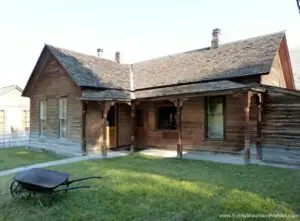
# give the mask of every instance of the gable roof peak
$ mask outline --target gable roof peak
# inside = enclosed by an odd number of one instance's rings
[[[13,89],[17,89],[18,90],[22,93],[23,92],[22,88],[17,85],[7,85],[9,86],[0,87],[0,96],[5,94],[13,90]]]

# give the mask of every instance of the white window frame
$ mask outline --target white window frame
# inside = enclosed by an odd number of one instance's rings
[[[1,112],[3,113],[3,121],[4,122],[0,121],[0,124],[3,124],[3,131],[0,131],[0,133],[3,132],[3,134],[0,134],[0,135],[4,135],[5,133],[5,131],[6,127],[5,129],[6,119],[6,111],[2,109],[0,111]]]
[[[67,136],[67,111],[68,101],[67,97],[61,97],[59,100],[59,138],[61,139],[65,139]]]
[[[206,137],[207,139],[216,140],[224,140],[225,138],[225,114],[224,116],[225,110],[225,97],[223,96],[214,96],[210,97],[207,97],[206,102],[206,124],[207,122],[206,129]],[[217,135],[213,134],[215,133],[214,129],[216,128],[210,128],[213,126],[213,122],[211,122],[212,116],[218,119],[221,124],[217,126],[221,126],[217,129],[221,131],[222,132]],[[221,105],[221,112],[219,112],[209,113],[209,109],[212,104],[217,104]]]
[[[23,109],[22,112],[22,118],[24,130],[25,132],[29,132],[28,131],[30,127],[30,110],[28,109]]]
[[[39,123],[40,121],[39,129],[39,133],[40,137],[45,137],[45,128],[47,117],[47,102],[46,100],[42,100],[41,102],[40,100],[39,107]]]

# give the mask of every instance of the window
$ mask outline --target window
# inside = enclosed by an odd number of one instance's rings
[[[4,110],[0,110],[0,135],[4,134],[5,132],[5,111]]]
[[[67,98],[64,97],[59,99],[59,134],[60,138],[65,138],[67,134]]]
[[[176,130],[177,129],[176,120],[176,107],[174,106],[165,106],[161,107],[158,107],[157,113],[158,121],[158,129]]]
[[[206,130],[206,134],[207,138],[216,139],[224,139],[224,114],[223,116],[224,108],[224,99],[225,98],[217,96],[219,97],[208,97],[206,100],[206,123],[207,121]]]
[[[27,132],[29,131],[30,119],[30,111],[28,110],[23,110],[23,116],[22,120],[23,126],[25,131]]]
[[[144,122],[143,119],[144,121],[143,116],[143,110],[139,109],[137,109],[136,112],[136,127],[142,127],[144,126]]]
[[[39,111],[40,117],[40,136],[43,137],[45,136],[46,122],[47,116],[46,112],[47,114],[47,104],[46,100],[42,100],[44,101],[40,101],[40,113]]]

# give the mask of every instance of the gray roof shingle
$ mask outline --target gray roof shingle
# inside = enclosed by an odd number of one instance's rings
[[[50,50],[56,57],[69,73],[72,79],[80,86],[84,86],[106,88],[115,88],[130,89],[129,80],[129,65],[121,64],[115,62],[110,60],[97,57],[96,56],[88,55],[68,50],[51,46],[52,45],[46,45]]]
[[[114,90],[110,89],[106,90],[93,90],[89,89],[87,90],[83,90],[82,92],[82,96],[79,98],[82,100],[95,100],[93,101],[102,100],[113,100],[126,101],[130,101],[131,99],[131,94],[132,92],[121,90]]]
[[[204,80],[223,79],[242,76],[246,76],[267,73],[270,71],[275,54],[279,47],[280,42],[284,35],[284,32],[272,33],[274,34],[265,35],[220,45],[219,48],[215,49],[204,48],[203,50],[196,50],[163,57],[133,64],[133,68],[135,89],[139,89],[166,85],[199,81]]]
[[[136,90],[135,95],[123,91],[113,90],[84,90],[82,98],[91,99],[121,99],[125,100],[129,99],[136,98],[174,94],[174,90],[180,91],[180,93],[191,92],[201,92],[209,87],[210,83],[171,87],[164,89],[141,90],[161,86],[165,86],[186,83],[199,82],[203,80],[220,80],[219,83],[229,84],[226,87],[234,87],[241,86],[229,81],[220,81],[236,77],[248,76],[267,73],[270,71],[273,60],[278,49],[285,32],[278,32],[271,34],[256,37],[229,43],[222,44],[216,49],[204,48],[172,55],[146,61],[135,63],[131,65],[125,64],[120,64],[113,61],[47,45],[46,46],[65,68],[68,72],[73,80],[80,86],[87,86],[97,88],[102,88],[131,90],[130,83],[131,71],[133,74],[133,89]],[[211,85],[215,86],[217,85],[211,82]]]

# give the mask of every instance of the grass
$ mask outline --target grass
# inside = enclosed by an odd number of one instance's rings
[[[29,165],[39,163],[55,160],[61,159],[61,157],[49,152],[42,152],[32,151],[23,147],[13,147],[15,148],[10,148],[0,149],[0,171],[3,170]]]
[[[12,176],[0,177],[0,220],[41,220],[45,221],[68,220],[90,220],[157,220],[161,221],[166,220],[246,220],[242,218],[221,218],[220,214],[278,214],[285,215],[287,218],[255,218],[247,220],[298,220],[291,217],[300,214],[300,171],[252,165],[235,165],[219,164],[201,161],[156,158],[136,156],[129,156],[113,159],[84,161],[50,168],[70,173],[72,179],[76,178],[95,175],[102,175],[103,179],[85,181],[79,184],[90,184],[92,188],[77,190],[68,193],[67,197],[62,196],[55,199],[51,207],[41,208],[36,199],[26,200],[12,200],[9,194],[9,186]]]

